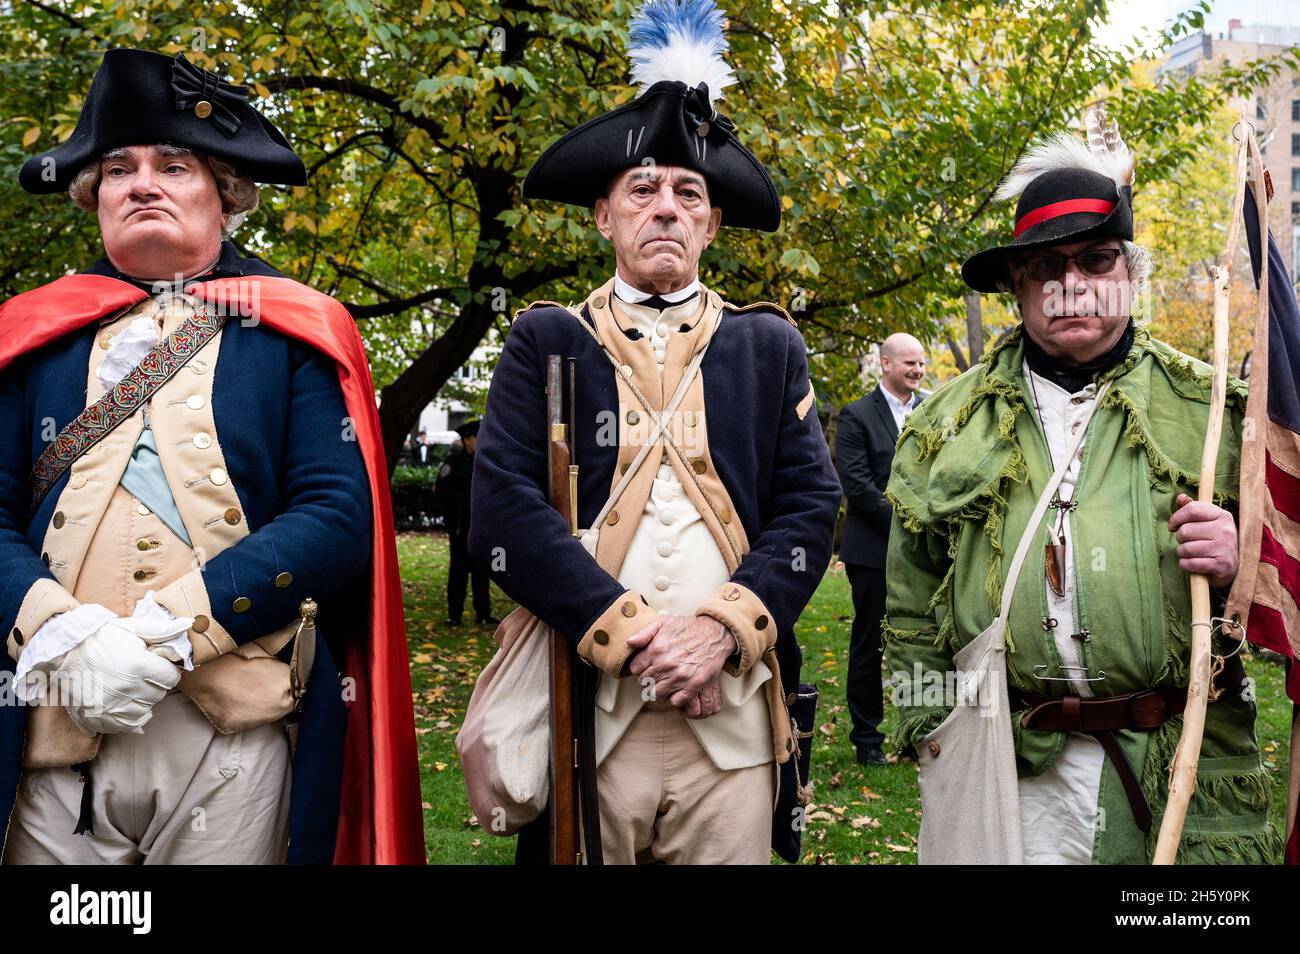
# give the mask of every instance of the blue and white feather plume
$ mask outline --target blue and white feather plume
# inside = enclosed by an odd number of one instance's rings
[[[724,14],[712,0],[647,0],[629,24],[629,54],[632,64],[631,79],[640,86],[638,96],[658,81],[679,81],[691,88],[706,83],[711,105],[720,98],[722,89],[737,82],[734,72],[722,57],[730,48],[723,29]]]

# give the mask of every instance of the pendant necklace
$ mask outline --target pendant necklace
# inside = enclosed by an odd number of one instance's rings
[[[1058,598],[1064,596],[1066,549],[1064,526],[1067,512],[1075,508],[1074,500],[1067,502],[1061,500],[1058,486],[1049,506],[1058,511],[1059,517],[1057,529],[1045,545],[1044,562],[1046,579],[1053,592]],[[1042,415],[1042,409],[1036,390],[1034,371],[1030,370],[1029,378],[1032,393],[1053,474],[1056,468]]]

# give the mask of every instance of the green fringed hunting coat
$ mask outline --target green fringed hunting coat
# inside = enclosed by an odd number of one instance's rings
[[[918,742],[948,715],[940,685],[954,653],[989,626],[1000,600],[1005,568],[1053,467],[1022,376],[1023,340],[1019,326],[987,353],[981,363],[943,387],[910,414],[900,437],[886,496],[895,509],[887,557],[886,658],[900,719],[894,740],[900,746]],[[1179,568],[1176,539],[1166,526],[1178,493],[1196,494],[1210,398],[1210,367],[1156,340],[1139,324],[1128,356],[1097,379],[1113,381],[1090,426],[1073,498],[1080,504],[1071,516],[1077,622],[1092,634],[1081,648],[1089,671],[1107,673],[1098,695],[1122,694],[1150,687],[1187,685],[1191,607],[1188,575]],[[1281,842],[1267,820],[1271,777],[1262,765],[1254,731],[1255,703],[1247,687],[1232,687],[1209,706],[1194,798],[1185,825],[1180,862],[1276,862]],[[1168,772],[1183,720],[1178,716],[1152,732],[1122,731],[1116,733],[1156,815],[1149,836],[1139,830],[1110,759],[1102,770],[1093,863],[1149,863],[1166,800]],[[1018,581],[1008,628],[1007,674],[1011,685],[1038,695],[1064,695],[1068,684],[1037,679],[1033,671],[1060,673],[1061,659],[1041,620],[1048,614],[1044,563],[1030,554]],[[1246,386],[1234,378],[1229,384],[1214,500],[1229,507],[1237,496]],[[1068,734],[1022,729],[1012,712],[1020,776],[1038,775],[1051,767]]]

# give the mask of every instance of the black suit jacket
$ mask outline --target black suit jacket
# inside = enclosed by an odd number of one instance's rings
[[[839,414],[835,444],[835,463],[847,502],[847,510],[839,552],[840,560],[884,570],[892,510],[884,497],[899,432],[882,388],[879,384],[871,393],[844,407]],[[918,405],[923,398],[918,390]]]

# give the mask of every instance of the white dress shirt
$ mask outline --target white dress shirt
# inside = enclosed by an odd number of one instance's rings
[[[882,383],[881,388],[894,419],[897,428],[901,432],[906,417],[915,407],[917,403],[916,392],[912,393],[906,402],[900,400]]]

